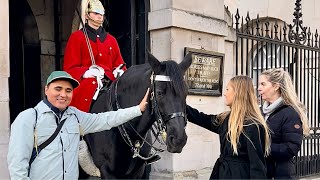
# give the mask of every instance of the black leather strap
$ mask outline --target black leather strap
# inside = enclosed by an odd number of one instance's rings
[[[49,139],[48,139],[43,143],[39,146],[40,151],[41,150],[43,149],[48,145],[54,140],[61,129],[63,125],[66,120],[65,118],[64,120],[60,122],[54,133],[51,135]]]
[[[46,140],[46,141],[39,146],[38,145],[37,150],[34,146],[29,163],[29,170],[30,172],[30,167],[33,162],[42,149],[43,149],[48,145],[54,140],[61,129],[63,125],[66,120],[65,118],[64,120],[60,122],[55,131],[50,137],[50,138]],[[35,129],[37,121],[38,116],[37,111],[35,108],[36,116],[36,117],[34,129]]]

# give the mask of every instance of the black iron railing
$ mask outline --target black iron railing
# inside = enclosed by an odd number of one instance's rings
[[[258,87],[258,77],[263,70],[274,68],[283,68],[291,74],[296,90],[301,101],[306,107],[308,111],[309,124],[311,128],[310,137],[304,138],[302,147],[296,160],[297,174],[301,177],[320,173],[320,98],[319,100],[320,92],[320,44],[318,32],[311,33],[311,29],[303,26],[301,8],[301,0],[297,0],[294,14],[293,24],[289,25],[279,19],[267,17],[261,19],[258,14],[255,19],[251,19],[248,12],[245,18],[240,16],[238,10],[235,16],[235,27],[237,36],[237,40],[235,46],[236,60],[235,71],[237,75],[247,75],[253,78],[255,86]]]

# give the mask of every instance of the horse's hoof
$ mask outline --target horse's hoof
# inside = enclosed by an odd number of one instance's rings
[[[147,160],[146,159],[146,164],[149,165],[154,163],[160,160],[162,158],[158,155],[156,155],[151,158]]]

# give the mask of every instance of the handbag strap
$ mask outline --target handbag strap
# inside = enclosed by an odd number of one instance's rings
[[[40,151],[41,150],[43,149],[48,145],[54,140],[61,129],[63,125],[66,120],[67,119],[65,119],[61,121],[53,134],[51,135],[49,139],[48,139],[43,143],[39,146]]]
[[[83,128],[81,127],[80,122],[76,114],[75,116],[79,125],[80,136],[80,140],[83,140],[84,134]]]
[[[43,149],[47,146],[54,140],[61,129],[63,125],[66,120],[67,119],[62,120],[57,127],[54,133],[43,143],[39,146],[38,147],[36,143],[37,139],[36,130],[36,126],[38,115],[37,111],[38,110],[34,109],[36,113],[36,116],[34,130],[34,140],[35,142],[34,147],[32,152],[31,157],[29,161],[29,168],[28,175],[30,170],[31,165],[42,149]]]

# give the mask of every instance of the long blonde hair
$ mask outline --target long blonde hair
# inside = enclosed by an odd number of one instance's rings
[[[238,155],[238,149],[237,147],[241,133],[242,133],[248,138],[243,131],[244,121],[247,119],[251,120],[258,128],[259,124],[264,128],[265,146],[264,153],[266,157],[270,151],[270,136],[269,129],[260,111],[258,104],[257,98],[255,94],[254,87],[252,81],[252,79],[246,76],[236,76],[231,79],[229,83],[233,87],[235,92],[232,104],[230,108],[231,108],[229,120],[228,127],[227,137],[231,144],[234,153]],[[225,117],[227,113],[223,113],[220,117],[221,119]]]
[[[306,113],[306,109],[304,105],[300,102],[294,88],[290,74],[282,69],[283,68],[274,68],[265,71],[260,75],[264,75],[272,84],[278,84],[280,88],[279,87],[281,97],[283,98],[285,104],[290,106],[294,108],[299,115],[302,122],[303,133],[306,137],[307,136],[309,135],[309,131],[308,120]]]

